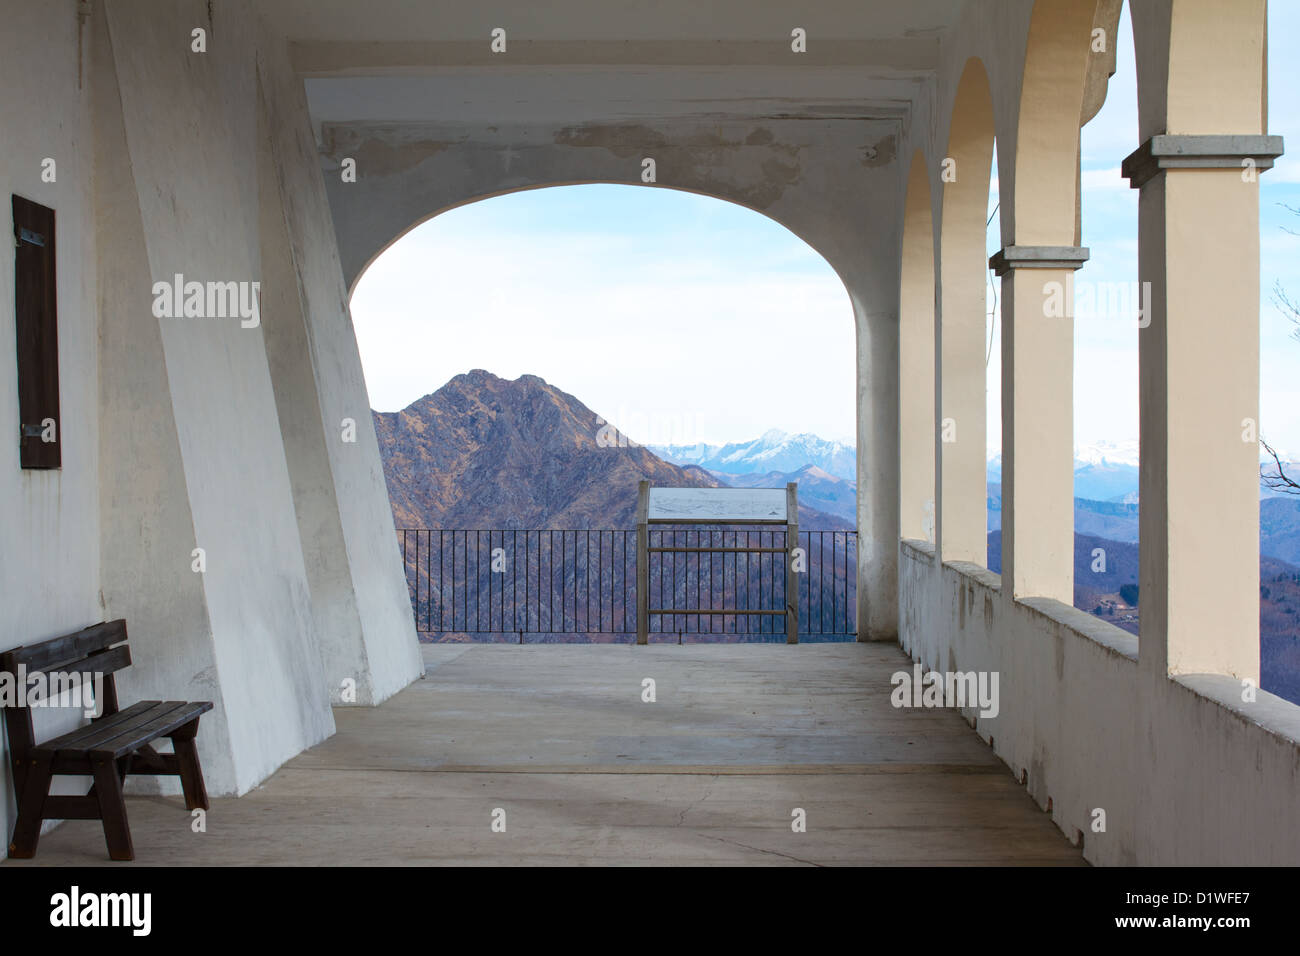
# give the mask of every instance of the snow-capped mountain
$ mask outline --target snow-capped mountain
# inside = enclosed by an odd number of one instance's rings
[[[753,441],[718,445],[701,443],[696,445],[650,445],[650,451],[677,465],[694,464],[706,469],[736,474],[779,472],[794,472],[808,465],[813,465],[834,476],[850,481],[856,480],[856,456],[854,447],[847,443],[823,439],[809,433],[791,434],[773,428]]]
[[[696,465],[709,471],[737,475],[797,472],[806,466],[813,466],[847,482],[856,482],[856,453],[851,443],[823,439],[810,433],[791,434],[773,428],[753,441],[722,444],[670,445],[648,445],[651,452],[676,465]],[[1139,487],[1139,443],[1136,438],[1116,441],[1100,440],[1076,445],[1074,458],[1074,496],[1088,500],[1136,504]],[[1002,456],[998,454],[989,457],[987,464],[988,482],[1000,484],[1002,477]],[[1289,475],[1300,475],[1300,462],[1278,450]],[[1261,464],[1272,465],[1272,459],[1261,451]],[[1262,496],[1270,497],[1277,493],[1262,489]]]
[[[1085,464],[1100,466],[1119,466],[1123,465],[1137,467],[1139,463],[1139,441],[1135,439],[1116,442],[1101,440],[1076,446],[1074,455],[1076,469]]]
[[[1114,442],[1102,440],[1076,446],[1074,461],[1075,486],[1074,493],[1077,498],[1098,501],[1134,504],[1138,502],[1139,480],[1139,442],[1135,439]],[[1000,454],[989,457],[987,472],[989,483],[1001,484],[1002,477],[1002,459]],[[1294,477],[1300,474],[1300,462],[1296,462],[1293,456],[1278,450],[1286,474]],[[1271,457],[1261,449],[1260,458],[1261,467],[1268,473],[1275,474],[1278,467]],[[1261,485],[1261,497],[1268,498],[1283,494]]]
[[[1137,440],[1113,442],[1103,440],[1076,446],[1074,460],[1074,497],[1095,501],[1115,501],[1137,496],[1139,477]],[[1002,456],[998,454],[988,458],[987,473],[989,482],[1002,483]]]
[[[808,506],[843,519],[852,526],[856,525],[856,483],[833,475],[813,464],[793,472],[757,472],[740,474],[732,472],[712,471],[712,475],[729,487],[760,487],[779,488],[790,482],[797,482],[800,507]]]

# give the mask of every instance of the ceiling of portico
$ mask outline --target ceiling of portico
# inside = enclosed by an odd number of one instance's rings
[[[277,0],[258,5],[267,23],[296,43],[448,42],[485,40],[493,27],[504,27],[517,41],[580,42],[668,41],[675,44],[693,41],[765,41],[786,38],[794,26],[806,28],[811,41],[875,39],[901,41],[932,39],[953,24],[963,5],[962,0],[818,0],[814,3],[743,0],[512,0],[493,3],[458,0]]]
[[[291,41],[295,67],[304,77],[318,139],[325,124],[441,124],[451,126],[755,119],[897,120],[906,114],[935,68],[940,38],[963,6],[954,0],[829,0],[812,5],[766,3],[743,0],[645,2],[641,0],[509,2],[496,5],[395,0],[280,0],[265,7],[266,21]],[[493,54],[488,46],[492,28],[507,29],[507,54]],[[807,30],[808,53],[793,54],[789,45],[793,27]]]

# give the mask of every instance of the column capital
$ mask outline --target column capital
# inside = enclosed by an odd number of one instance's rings
[[[988,261],[989,267],[995,271],[996,275],[1001,276],[1013,269],[1024,268],[1079,270],[1089,258],[1091,252],[1087,247],[1065,246],[1032,246],[1010,245],[994,254]]]
[[[1244,160],[1251,160],[1256,171],[1272,168],[1274,159],[1283,153],[1283,137],[1273,135],[1175,135],[1159,134],[1151,137],[1122,162],[1121,175],[1129,180],[1131,188],[1139,188],[1164,170],[1170,168],[1242,169]]]

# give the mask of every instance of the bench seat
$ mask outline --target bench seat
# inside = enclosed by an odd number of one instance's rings
[[[122,786],[129,774],[170,775],[179,777],[187,811],[208,811],[209,805],[196,743],[200,716],[214,708],[211,702],[145,700],[121,709],[119,705],[115,674],[132,663],[125,622],[119,619],[38,643],[16,647],[0,653],[0,672],[10,675],[22,686],[15,702],[3,704],[18,813],[8,847],[10,858],[29,859],[35,855],[44,820],[101,820],[111,860],[132,860],[134,855]],[[31,706],[50,706],[49,698],[65,694],[50,688],[81,687],[87,679],[93,682],[99,715],[86,725],[44,742],[35,740]],[[57,775],[89,776],[93,783],[85,795],[51,794],[51,784]],[[152,744],[161,737],[171,740],[172,753],[159,753]],[[29,686],[34,675],[44,675],[48,680]]]
[[[155,740],[167,736],[213,708],[211,702],[155,701],[140,701],[112,715],[103,716],[85,726],[33,747],[31,752],[33,757],[50,756],[60,770],[67,761],[85,761],[86,767],[95,759],[116,759],[133,753]]]

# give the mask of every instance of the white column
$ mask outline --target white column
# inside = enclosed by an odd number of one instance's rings
[[[1050,597],[1071,606],[1073,601],[1073,273],[1087,258],[1088,250],[1076,247],[1012,246],[993,256],[989,263],[1002,278],[1002,577],[1004,593],[1014,597]]]
[[[1124,161],[1123,172],[1140,191],[1139,274],[1151,293],[1150,324],[1140,331],[1141,474],[1140,481],[1141,573],[1140,577],[1141,657],[1146,667],[1169,673],[1220,673],[1259,681],[1259,451],[1258,440],[1259,350],[1259,239],[1257,174],[1282,152],[1280,136],[1163,136],[1155,136]]]

